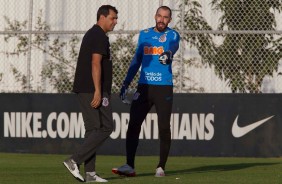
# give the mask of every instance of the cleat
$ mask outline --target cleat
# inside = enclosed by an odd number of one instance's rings
[[[86,180],[85,178],[86,182],[86,183],[93,182],[109,182],[107,180],[100,177],[94,172],[86,172]]]
[[[159,166],[156,170],[155,178],[156,177],[164,177],[165,175],[164,170],[160,167]]]
[[[84,182],[84,178],[80,175],[79,171],[78,166],[74,160],[72,159],[68,159],[63,162],[63,163],[65,166],[74,177],[78,180]]]
[[[112,173],[117,174],[123,176],[132,177],[136,176],[135,170],[130,166],[127,164],[124,165],[118,168],[114,168],[112,169]]]

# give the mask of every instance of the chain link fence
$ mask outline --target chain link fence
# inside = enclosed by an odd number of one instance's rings
[[[174,59],[173,66],[175,93],[278,93],[282,92],[282,16],[281,12],[282,0],[262,0],[258,1],[236,0],[127,0],[120,1],[110,0],[20,0],[0,0],[0,91],[4,93],[71,93],[72,86],[78,53],[83,35],[96,21],[96,11],[103,4],[110,4],[116,7],[119,12],[118,23],[114,31],[109,34],[114,65],[113,86],[113,93],[117,93],[125,76],[135,50],[139,31],[155,25],[154,16],[156,9],[161,5],[167,5],[173,9],[173,19],[169,26],[178,30],[181,36],[180,47]],[[132,91],[136,87],[138,76],[137,75],[130,87]]]

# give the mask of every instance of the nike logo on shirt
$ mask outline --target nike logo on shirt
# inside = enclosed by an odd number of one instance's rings
[[[232,135],[237,138],[241,137],[245,135],[256,128],[270,119],[274,116],[274,115],[261,120],[250,124],[246,126],[240,127],[239,127],[237,122],[238,120],[239,115],[238,115],[235,120],[232,126]]]

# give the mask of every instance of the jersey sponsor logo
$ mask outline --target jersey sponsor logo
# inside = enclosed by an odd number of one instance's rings
[[[153,46],[152,48],[152,46],[148,47],[150,46],[144,46],[144,55],[159,55],[163,53],[164,51],[163,47],[162,46],[160,47]]]
[[[148,81],[162,81],[162,74],[160,72],[154,73],[156,72],[145,72],[145,80]]]
[[[161,37],[160,35],[159,42],[164,43],[162,42],[166,42],[167,38],[166,39],[166,34],[163,34]]]

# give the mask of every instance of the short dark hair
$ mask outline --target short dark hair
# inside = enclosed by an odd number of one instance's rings
[[[116,8],[110,5],[103,5],[98,9],[97,14],[97,21],[99,20],[101,15],[104,15],[106,18],[109,14],[110,9],[111,10],[115,12],[117,15],[118,13],[118,12]]]
[[[156,14],[159,10],[160,9],[168,10],[170,14],[170,17],[172,17],[172,10],[167,6],[161,6],[157,9]]]

